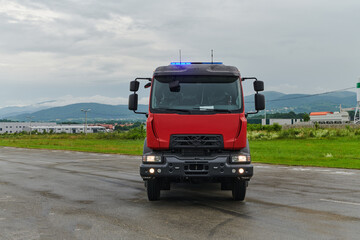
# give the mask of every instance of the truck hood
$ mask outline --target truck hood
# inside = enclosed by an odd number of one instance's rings
[[[224,149],[233,149],[235,140],[238,136],[240,132],[241,122],[239,113],[230,114],[225,114],[197,115],[167,114],[152,114],[153,119],[152,124],[153,131],[159,142],[159,147],[163,149],[169,148],[170,136],[174,134],[218,134],[223,136],[224,144]]]

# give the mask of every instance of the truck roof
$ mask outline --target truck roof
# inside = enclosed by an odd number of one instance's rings
[[[221,63],[217,62],[212,63],[210,62],[185,62],[183,63],[172,63],[167,66],[161,66],[155,69],[154,73],[154,77],[158,76],[185,75],[200,75],[205,76],[209,75],[218,76],[229,76],[240,77],[240,72],[236,67],[232,66],[227,66]]]

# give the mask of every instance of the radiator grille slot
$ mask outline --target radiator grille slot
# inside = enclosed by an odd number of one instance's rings
[[[216,149],[223,149],[224,146],[223,139],[222,135],[171,135],[170,140],[170,148],[174,149],[189,148],[197,148]]]

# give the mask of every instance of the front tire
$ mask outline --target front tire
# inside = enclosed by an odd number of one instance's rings
[[[156,179],[151,179],[147,180],[147,192],[148,200],[151,201],[156,201],[160,199],[160,191],[161,187],[159,179],[158,179],[154,178]]]
[[[247,186],[246,181],[243,181],[236,178],[237,179],[234,179],[232,191],[232,196],[234,201],[243,201],[245,199],[246,191]]]

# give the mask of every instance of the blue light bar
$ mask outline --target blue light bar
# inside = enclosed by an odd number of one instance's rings
[[[191,65],[191,62],[171,62],[171,65]]]
[[[171,65],[185,65],[200,64],[224,64],[221,62],[171,62]]]

